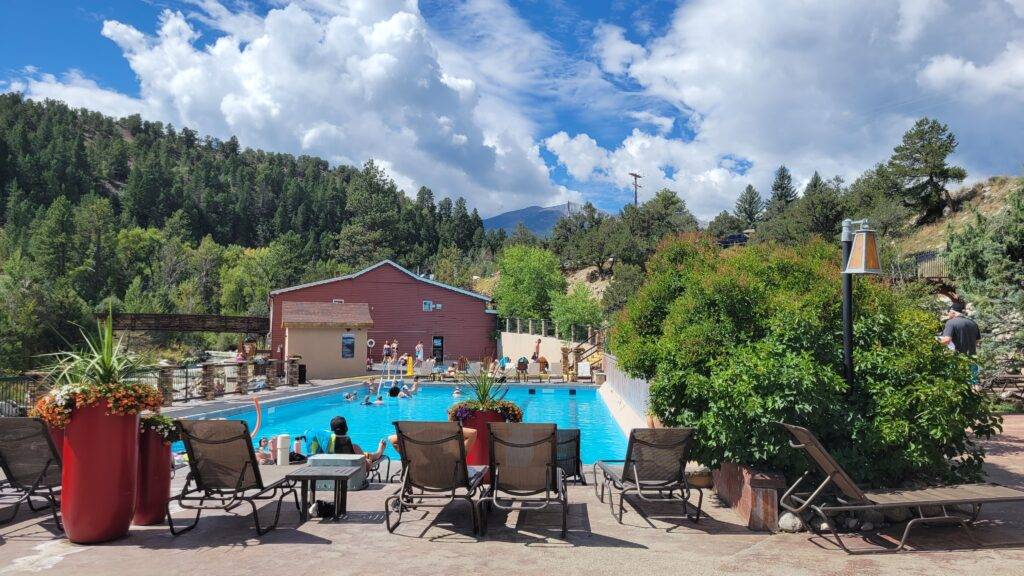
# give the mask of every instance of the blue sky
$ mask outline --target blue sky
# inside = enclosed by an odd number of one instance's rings
[[[323,156],[334,162],[359,163],[374,157],[409,193],[426,184],[440,194],[466,197],[486,215],[527,205],[588,200],[612,212],[631,199],[629,171],[644,174],[642,198],[665,186],[677,191],[702,219],[728,208],[748,182],[766,191],[774,168],[784,163],[803,181],[815,170],[850,179],[887,157],[904,130],[921,114],[947,122],[961,140],[956,159],[975,178],[1020,171],[1024,102],[1024,0],[876,0],[827,2],[726,0],[571,2],[562,0],[277,0],[268,3],[227,0],[53,0],[46,3],[6,0],[0,20],[0,90],[19,90],[34,98],[53,97],[115,115],[136,113],[222,137],[236,134],[248,146]]]

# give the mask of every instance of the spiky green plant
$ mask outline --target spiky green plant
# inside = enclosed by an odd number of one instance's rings
[[[98,330],[95,337],[91,337],[83,330],[81,331],[85,345],[81,350],[57,352],[51,355],[56,361],[50,368],[50,378],[57,386],[115,386],[133,381],[147,368],[136,355],[126,350],[121,339],[115,338],[111,312],[106,318],[97,321]]]
[[[466,381],[467,387],[472,396],[470,401],[475,403],[480,410],[492,410],[504,399],[508,392],[508,386],[499,382],[497,378],[485,370],[481,370],[479,374],[466,374]]]

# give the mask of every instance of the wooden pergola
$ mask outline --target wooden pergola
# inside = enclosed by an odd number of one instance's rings
[[[270,329],[269,317],[233,316],[202,314],[163,314],[141,313],[114,313],[113,318],[113,326],[114,330],[139,331],[187,332],[210,332],[266,335]],[[99,314],[98,318],[106,317],[106,314]]]

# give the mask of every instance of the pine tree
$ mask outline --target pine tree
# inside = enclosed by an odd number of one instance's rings
[[[769,218],[779,214],[792,204],[798,197],[796,189],[793,183],[792,175],[786,166],[782,165],[776,170],[774,179],[771,188],[771,195],[766,204],[766,217]]]
[[[50,206],[43,217],[33,229],[30,242],[30,252],[46,278],[55,280],[64,277],[71,268],[76,265],[75,258],[76,254],[74,216],[71,203],[66,197],[60,196]]]
[[[901,144],[895,148],[889,164],[895,176],[901,180],[903,185],[902,197],[906,204],[922,212],[925,220],[939,216],[945,207],[956,208],[946,187],[949,182],[959,183],[966,178],[966,171],[960,167],[947,165],[946,160],[954,152],[958,145],[955,135],[951,133],[946,125],[930,118],[921,118],[904,134]]]
[[[764,202],[756,189],[753,185],[748,184],[745,189],[737,199],[735,205],[734,214],[747,228],[751,228],[761,218],[764,207]]]

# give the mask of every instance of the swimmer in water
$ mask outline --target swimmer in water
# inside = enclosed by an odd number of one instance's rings
[[[460,387],[456,386],[452,393],[453,396],[457,397],[462,395],[462,392]]]

